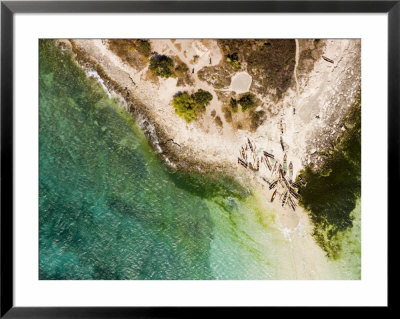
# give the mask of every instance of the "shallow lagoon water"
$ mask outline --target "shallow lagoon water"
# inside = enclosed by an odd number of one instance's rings
[[[40,128],[39,227],[39,279],[267,279],[296,279],[295,271],[287,257],[292,245],[275,225],[272,212],[261,211],[256,198],[245,189],[228,178],[215,181],[211,177],[172,172],[160,161],[149,145],[145,137],[130,115],[114,100],[110,99],[95,79],[88,79],[67,52],[60,51],[53,42],[44,40],[40,42]],[[343,259],[342,264],[334,267],[342,273],[348,272],[348,263]]]

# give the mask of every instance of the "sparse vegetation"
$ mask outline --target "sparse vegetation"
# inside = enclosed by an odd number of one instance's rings
[[[304,39],[300,40],[299,39],[300,53],[299,57],[298,74],[300,77],[312,71],[314,67],[316,61],[320,59],[323,53],[325,45],[325,41],[322,41],[317,39],[313,40]]]
[[[197,73],[199,79],[203,81],[205,81],[209,84],[214,86],[214,88],[219,89],[225,88],[229,87],[231,80],[231,78],[233,71],[231,67],[225,67],[219,65],[217,66],[211,66],[213,67],[208,66],[204,67],[200,70]]]
[[[150,55],[151,51],[151,46],[149,41],[147,40],[137,40],[137,44],[136,49],[143,55],[147,57]]]
[[[175,57],[175,63],[174,76],[178,78],[177,86],[184,86],[186,82],[187,85],[192,85],[193,81],[190,74],[190,71],[187,65],[177,57]]]
[[[189,123],[193,121],[197,120],[198,116],[206,111],[206,106],[209,104],[213,97],[209,92],[200,89],[198,91],[191,95],[187,92],[180,93],[175,96],[172,101],[172,104],[175,110],[175,113]]]
[[[181,77],[182,77],[186,74],[185,73],[189,71],[189,69],[186,64],[182,62],[183,63],[179,63],[175,68],[175,72],[176,76]]]
[[[261,110],[257,111],[253,111],[250,113],[251,123],[251,128],[254,132],[264,121],[265,119],[265,111]]]
[[[226,122],[231,123],[232,121],[232,114],[229,108],[228,107],[224,107],[223,109],[224,115]]]
[[[203,68],[198,72],[199,78],[214,86],[217,89],[227,88],[230,84],[233,74],[244,67],[243,61],[246,61],[246,71],[252,76],[253,82],[252,90],[256,93],[262,96],[269,96],[273,101],[277,102],[292,84],[293,73],[295,62],[295,56],[296,48],[295,41],[291,39],[275,39],[239,40],[228,39],[224,40],[218,40],[218,44],[223,53],[225,58],[219,65],[211,67],[209,66]],[[317,44],[319,48],[323,41]]]
[[[142,68],[146,65],[151,52],[151,45],[148,40],[138,39],[109,39],[108,42],[109,49],[121,58],[125,62],[135,67]]]
[[[251,40],[235,40],[218,40],[220,47],[226,54],[231,55],[238,51],[238,61],[246,61],[247,65],[247,72],[252,76],[253,81],[261,83],[261,86],[253,88],[258,93],[264,95],[270,95],[272,91],[279,98],[291,86],[292,82],[293,71],[295,63],[295,52],[296,48],[294,40],[288,39]]]
[[[223,127],[223,123],[220,117],[218,116],[216,116],[215,119],[216,125],[220,127]]]

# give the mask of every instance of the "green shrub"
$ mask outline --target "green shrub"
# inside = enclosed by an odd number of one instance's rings
[[[137,48],[138,52],[139,52],[146,57],[148,57],[150,55],[151,51],[151,46],[149,41],[147,40],[138,40],[138,43]]]
[[[175,111],[176,114],[184,119],[188,123],[197,119],[196,109],[196,105],[190,95],[186,92],[184,92],[174,97],[172,101]]]
[[[222,127],[223,127],[223,123],[220,117],[218,116],[216,116],[215,121],[217,126]]]
[[[212,99],[212,94],[207,91],[205,91],[201,89],[199,89],[196,93],[192,94],[192,97],[195,102],[199,108],[201,108],[202,111],[204,111],[206,107]]]
[[[154,55],[150,60],[150,62],[149,69],[157,75],[166,78],[168,78],[174,75],[173,66],[174,68],[174,63],[172,59],[165,55]]]
[[[235,114],[238,110],[238,101],[232,97],[231,97],[230,101],[230,105],[232,109],[232,110]]]
[[[212,99],[212,95],[208,92],[200,89],[196,93],[189,95],[187,91],[176,95],[175,96],[172,101],[172,104],[175,110],[175,113],[189,123],[193,121],[197,120],[197,116],[205,111],[207,106]]]
[[[243,112],[252,107],[256,106],[256,102],[254,94],[250,93],[246,93],[239,99],[238,103],[241,105],[242,109]]]
[[[189,72],[189,68],[188,67],[185,63],[181,62],[180,63],[179,62],[175,68],[175,74],[179,77],[184,77],[187,72]]]
[[[231,65],[232,69],[236,70],[240,69],[241,65],[239,61],[238,53],[234,52],[236,53],[228,54],[226,57],[226,61]]]

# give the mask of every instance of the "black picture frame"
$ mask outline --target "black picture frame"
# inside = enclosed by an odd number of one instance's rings
[[[279,13],[388,13],[388,155],[388,212],[395,213],[396,185],[399,181],[399,146],[400,142],[399,131],[400,67],[400,0],[395,1],[1,1],[1,221],[1,300],[0,317],[12,318],[159,318],[192,317],[208,313],[225,316],[227,308],[188,308],[170,307],[164,308],[126,307],[109,308],[105,307],[37,307],[27,308],[14,306],[13,299],[13,53],[13,18],[15,13],[122,13],[131,12],[142,13],[151,12],[187,13],[194,12],[211,13],[234,12],[254,13],[258,12]],[[249,311],[262,308],[235,308],[234,313],[246,317],[252,316]],[[293,308],[289,308],[297,313],[308,311],[308,308]],[[390,297],[387,304],[390,306]]]

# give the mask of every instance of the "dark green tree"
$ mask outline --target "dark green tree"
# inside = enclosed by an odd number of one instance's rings
[[[192,95],[193,100],[194,100],[198,107],[202,109],[202,111],[206,109],[205,108],[213,98],[212,94],[207,91],[205,91],[201,89],[198,90],[198,91],[193,94]]]
[[[174,64],[173,60],[169,57],[165,55],[154,55],[150,60],[150,62],[149,69],[153,72],[158,76],[166,78],[168,78],[174,75],[173,68],[174,68]]]
[[[235,53],[229,54],[226,56],[226,60],[231,66],[234,70],[236,70],[240,69],[241,65],[239,61],[238,53],[237,52],[233,52]]]
[[[239,103],[241,105],[242,109],[243,112],[252,107],[256,106],[256,102],[254,94],[250,93],[246,93],[240,98]]]

